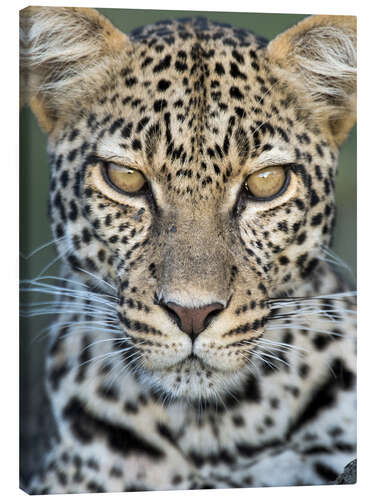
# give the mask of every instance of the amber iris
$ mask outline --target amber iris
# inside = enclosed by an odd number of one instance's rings
[[[109,163],[105,168],[106,180],[110,182],[116,189],[125,193],[135,193],[141,190],[145,184],[146,180],[142,173],[139,172],[139,171]]]
[[[272,167],[267,167],[252,174],[246,179],[246,187],[252,196],[256,198],[266,199],[277,195],[284,185],[286,181],[286,173],[284,168],[279,166],[270,166]]]

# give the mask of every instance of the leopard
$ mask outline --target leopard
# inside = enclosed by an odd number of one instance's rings
[[[269,41],[249,31],[199,17],[160,21],[124,34],[95,9],[66,7],[29,7],[21,11],[21,104],[29,104],[46,136],[50,175],[49,215],[61,272],[52,282],[37,278],[26,285],[52,297],[40,313],[54,314],[45,361],[45,387],[56,430],[39,471],[25,488],[29,494],[40,494],[317,485],[331,485],[356,455],[356,303],[351,284],[325,255],[331,248],[335,224],[335,184],[340,147],[356,121],[356,17],[313,14]]]

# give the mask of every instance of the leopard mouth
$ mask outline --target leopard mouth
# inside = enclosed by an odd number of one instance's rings
[[[185,402],[191,404],[214,402],[216,403],[222,401],[222,397],[243,383],[245,373],[242,371],[234,371],[230,373],[211,366],[193,352],[181,361],[167,368],[163,369],[146,370],[144,373],[143,381],[152,388],[153,392],[165,403],[175,401]]]
[[[195,374],[200,377],[201,372],[204,371],[210,377],[213,371],[218,372],[219,370],[212,367],[193,352],[182,360],[167,369],[161,371],[180,373],[183,371],[186,373]]]
[[[189,356],[187,356],[183,362],[192,361],[198,361],[203,365],[205,365],[204,361],[199,358],[193,351]]]

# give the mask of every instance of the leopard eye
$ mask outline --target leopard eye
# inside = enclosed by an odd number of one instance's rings
[[[284,167],[278,166],[270,166],[272,167],[267,167],[252,174],[246,179],[245,186],[252,197],[259,200],[268,200],[282,193],[286,189],[289,179],[289,174]]]
[[[113,188],[119,191],[126,193],[136,193],[140,191],[146,184],[146,180],[142,173],[136,170],[129,168],[120,166],[113,163],[107,163],[102,170],[104,180]]]

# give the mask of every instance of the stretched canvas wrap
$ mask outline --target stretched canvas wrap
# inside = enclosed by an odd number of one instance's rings
[[[50,7],[30,7],[21,11],[21,272],[22,276],[21,361],[21,488],[30,493],[39,494],[338,484],[355,482],[356,435],[355,334],[355,230],[355,187],[356,21],[354,17],[152,11]]]

